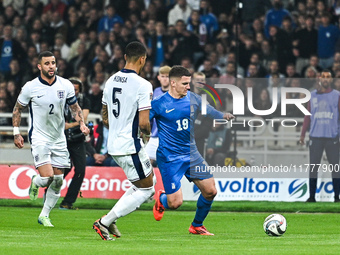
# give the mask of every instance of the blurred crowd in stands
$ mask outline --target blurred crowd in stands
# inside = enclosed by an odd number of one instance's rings
[[[340,45],[339,30],[340,0],[240,0],[240,8],[236,9],[236,0],[60,0],[1,0],[0,8],[0,112],[11,112],[21,88],[26,82],[38,76],[37,57],[40,51],[51,50],[57,58],[58,74],[66,78],[77,76],[84,84],[84,92],[91,100],[91,113],[100,113],[102,92],[105,82],[110,75],[124,67],[124,48],[130,41],[137,40],[143,43],[148,49],[148,58],[141,75],[152,83],[155,89],[160,85],[156,77],[159,67],[166,65],[181,65],[189,69],[192,73],[199,72],[205,75],[207,83],[224,83],[235,84],[244,90],[248,87],[254,87],[254,103],[258,110],[271,108],[272,87],[290,86],[311,89],[316,88],[313,80],[321,69],[327,68],[331,70],[336,78],[340,78]],[[222,91],[221,96],[224,103],[220,110],[229,110],[232,105],[229,101],[231,95]],[[265,78],[266,82],[257,83],[252,80],[243,78]],[[291,115],[300,115],[299,111],[292,111]],[[300,95],[289,95],[296,98]]]

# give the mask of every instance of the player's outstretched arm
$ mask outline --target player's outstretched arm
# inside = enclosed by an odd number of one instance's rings
[[[108,112],[107,105],[104,105],[103,103],[102,108],[102,117],[103,125],[108,128],[109,128]]]
[[[15,146],[19,148],[19,149],[23,148],[24,144],[24,140],[22,136],[20,135],[19,128],[21,121],[21,113],[22,111],[25,107],[20,104],[21,103],[16,102],[16,103],[13,110],[12,116],[13,132],[14,138],[14,142]]]
[[[80,129],[84,135],[88,135],[90,131],[89,130],[85,124],[84,120],[84,116],[83,115],[82,110],[77,102],[74,104],[70,105],[70,107],[72,114],[73,118],[79,123],[80,127]]]

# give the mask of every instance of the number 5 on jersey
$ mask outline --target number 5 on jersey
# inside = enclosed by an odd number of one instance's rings
[[[116,93],[121,94],[122,88],[118,88],[114,87],[113,89],[112,98],[113,105],[117,105],[117,110],[115,109],[112,110],[112,112],[116,119],[117,117],[118,119],[120,112],[120,102],[118,98],[116,98]]]

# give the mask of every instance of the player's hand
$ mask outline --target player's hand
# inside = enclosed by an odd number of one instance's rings
[[[223,117],[225,119],[230,120],[236,118],[230,113],[225,113]]]
[[[150,139],[150,135],[145,135],[145,134],[141,132],[140,134],[140,138],[141,137],[144,144],[144,145],[148,145],[146,144],[148,143]]]
[[[89,134],[90,132],[89,128],[82,122],[80,126],[80,129],[85,136]]]
[[[299,144],[304,145],[305,145],[305,140],[304,142],[305,137],[301,136],[299,140]]]
[[[18,134],[14,136],[14,143],[16,147],[20,149],[24,147],[24,141],[23,137],[19,134]]]

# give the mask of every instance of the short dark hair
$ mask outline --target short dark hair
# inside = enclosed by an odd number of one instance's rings
[[[131,62],[135,62],[141,57],[146,56],[147,51],[144,45],[141,43],[137,41],[133,41],[126,46],[125,51],[127,61]]]
[[[55,55],[51,52],[49,51],[44,51],[42,52],[38,55],[38,63],[40,63],[43,57],[51,57]]]
[[[188,69],[185,68],[181,66],[177,65],[176,65],[172,67],[169,73],[169,79],[171,80],[173,78],[181,78],[182,76],[186,76],[191,77],[191,74]]]
[[[80,86],[79,87],[79,91],[82,92],[83,86],[83,85],[80,79],[76,77],[73,77],[69,78],[69,80],[72,84]]]

